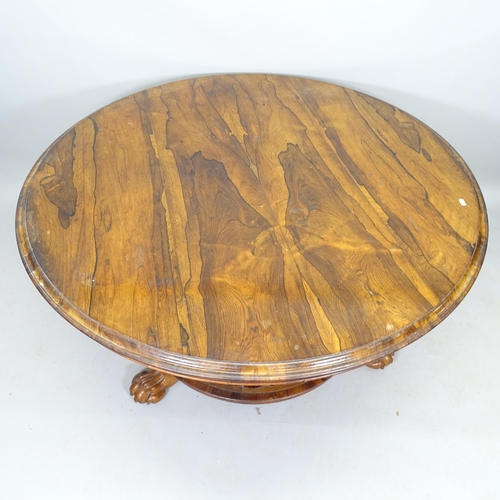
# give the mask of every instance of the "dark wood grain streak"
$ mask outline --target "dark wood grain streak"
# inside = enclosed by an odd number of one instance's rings
[[[379,360],[417,339],[445,318],[464,297],[477,276],[486,250],[487,222],[485,205],[473,175],[454,150],[433,131],[409,114],[367,95],[327,83],[301,78],[272,75],[221,75],[174,82],[143,91],[104,107],[70,129],[42,155],[25,182],[17,210],[17,235],[21,256],[33,282],[56,310],[84,333],[128,358],[180,377],[217,384],[281,384],[318,379]]]

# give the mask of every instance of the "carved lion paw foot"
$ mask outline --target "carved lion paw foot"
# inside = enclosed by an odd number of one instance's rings
[[[375,369],[383,369],[387,366],[391,364],[393,361],[393,354],[389,354],[366,365],[370,368]]]
[[[130,388],[130,395],[134,397],[134,402],[150,404],[159,402],[165,396],[166,390],[176,383],[177,379],[173,376],[165,373],[147,369],[137,374],[133,379]]]

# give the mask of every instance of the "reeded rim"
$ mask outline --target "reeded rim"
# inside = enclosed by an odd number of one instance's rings
[[[22,187],[16,210],[16,239],[21,258],[30,278],[40,293],[57,312],[79,330],[94,340],[123,356],[144,365],[180,376],[199,380],[223,383],[273,383],[314,379],[336,374],[364,365],[402,348],[421,337],[445,319],[458,305],[468,293],[479,273],[486,253],[488,236],[488,224],[487,211],[483,196],[475,177],[465,162],[449,143],[431,128],[405,111],[409,116],[435,134],[456,158],[475,189],[480,214],[478,238],[467,268],[453,289],[433,308],[410,325],[388,336],[359,347],[327,355],[280,362],[241,362],[217,360],[174,353],[137,341],[99,323],[66,299],[53,284],[40,266],[36,259],[28,237],[26,216],[27,192],[32,178],[46,155],[57,142],[77,125],[72,126],[49,146],[33,167]],[[117,103],[120,99],[108,105]]]

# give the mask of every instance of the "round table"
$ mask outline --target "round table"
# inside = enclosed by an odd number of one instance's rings
[[[487,247],[487,215],[481,192],[469,168],[447,142],[416,118],[380,100],[340,86],[304,78],[257,74],[237,74],[194,78],[161,85],[116,101],[77,123],[52,144],[34,166],[23,187],[18,204],[16,227],[21,257],[32,281],[56,311],[82,332],[121,355],[149,367],[134,378],[130,391],[138,402],[157,403],[177,380],[203,393],[234,402],[263,403],[287,399],[313,389],[333,375],[365,365],[381,369],[392,361],[393,353],[417,339],[443,320],[465,296],[478,274]]]

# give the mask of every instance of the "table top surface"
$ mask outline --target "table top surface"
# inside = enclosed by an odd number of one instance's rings
[[[483,198],[470,170],[449,144],[419,120],[384,102],[343,87],[308,79],[274,75],[244,74],[201,77],[158,86],[112,103],[72,127],[49,147],[29,174],[20,196],[16,227],[21,257],[35,285],[60,314],[86,334],[117,352],[149,366],[198,379],[247,383],[263,383],[325,376],[365,364],[411,343],[445,318],[466,294],[478,274],[486,250],[487,222]]]

